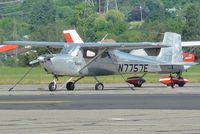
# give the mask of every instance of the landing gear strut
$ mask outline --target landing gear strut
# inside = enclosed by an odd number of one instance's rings
[[[174,84],[175,86],[172,75],[170,72],[170,76],[171,86],[170,84],[171,88],[174,88]]]
[[[94,78],[96,81],[97,81],[95,85],[95,90],[103,90],[104,89],[104,85],[100,82],[99,81],[96,77],[95,75]]]
[[[177,83],[179,87],[184,87],[184,86],[188,81],[182,77],[181,78],[182,73],[178,72],[180,73],[177,73],[176,77],[179,81],[179,83]]]

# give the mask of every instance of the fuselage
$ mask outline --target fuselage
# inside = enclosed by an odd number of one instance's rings
[[[183,65],[177,66],[172,65],[168,65],[165,63],[154,58],[148,57],[131,55],[131,54],[117,50],[113,50],[111,51],[105,52],[99,56],[94,60],[95,56],[97,56],[99,52],[99,50],[89,49],[80,49],[80,47],[75,45],[73,46],[67,47],[63,48],[63,49],[60,54],[57,54],[50,58],[50,59],[40,62],[41,66],[49,73],[60,76],[65,76],[63,75],[72,76],[102,76],[106,75],[125,74],[130,74],[145,73],[150,72],[155,73],[166,73],[181,72],[185,70]],[[92,60],[93,60],[90,64],[86,64]]]

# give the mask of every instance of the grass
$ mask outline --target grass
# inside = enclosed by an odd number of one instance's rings
[[[27,67],[10,67],[0,66],[0,83],[1,85],[6,84],[15,84],[26,72],[29,68]],[[53,78],[52,75],[48,74],[40,67],[34,67],[33,69],[25,78],[20,84],[46,84],[52,81]],[[195,65],[197,66],[194,66],[186,72],[183,73],[183,77],[189,79],[190,82],[199,83],[200,81],[200,65]],[[104,83],[124,83],[124,82],[123,78],[119,75],[115,75],[111,76],[108,76],[98,77],[99,81],[103,82]],[[160,78],[165,75],[161,74],[149,73],[144,77],[147,82],[150,83],[154,83],[158,82],[159,78]],[[95,83],[94,79],[90,77],[88,77],[83,79],[78,83]],[[58,83],[65,83],[65,81],[69,79],[69,77],[60,77]],[[123,75],[125,79],[128,77],[134,76],[135,75]],[[140,76],[142,75],[137,75]]]

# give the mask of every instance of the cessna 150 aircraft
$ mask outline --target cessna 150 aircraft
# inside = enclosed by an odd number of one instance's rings
[[[73,36],[68,36],[71,31],[69,30],[65,33],[68,43],[62,42],[44,42],[22,41],[7,41],[3,43],[5,44],[28,45],[50,47],[64,47],[59,54],[47,54],[39,56],[36,60],[29,63],[32,64],[39,62],[46,72],[52,74],[55,78],[49,85],[49,91],[55,91],[57,87],[56,81],[58,77],[63,76],[79,77],[76,80],[68,82],[66,85],[67,90],[74,90],[76,82],[87,76],[95,77],[94,78],[97,82],[95,86],[95,90],[104,90],[104,85],[98,81],[97,76],[102,76],[120,74],[132,74],[153,72],[156,73],[170,73],[168,74],[176,73],[179,77],[182,72],[186,70],[196,63],[190,62],[183,62],[181,40],[181,35],[174,33],[169,32],[165,33],[164,38],[162,43],[143,42],[133,43],[110,43],[106,42],[92,43],[85,43],[80,39],[78,37],[78,42],[73,43]],[[121,50],[140,49],[147,49],[149,48],[159,48],[160,50],[159,54],[155,57],[149,56],[142,56],[136,55],[121,51]],[[71,40],[71,42],[68,41]]]
[[[160,52],[160,48],[146,48],[144,49],[136,49],[128,51],[126,49],[126,52],[136,56],[147,56],[153,58],[157,58],[152,56],[158,56],[158,55]],[[187,79],[183,79],[183,78],[179,76],[180,77],[169,76],[165,76],[159,80],[162,83],[173,88],[176,83],[179,87],[183,87],[188,81]],[[71,43],[83,43],[83,41],[79,35],[76,31],[77,30],[65,30],[67,31],[63,31],[66,42]],[[132,84],[136,87],[141,87],[145,80],[141,77],[136,76],[134,77],[127,78],[126,82],[130,83],[128,84]],[[191,49],[190,49],[190,53],[196,48],[200,46],[200,42],[198,41],[188,41],[184,42],[181,42],[182,49],[183,48],[193,48]],[[186,52],[182,53],[183,58],[183,62],[195,62],[196,58],[197,57],[193,54],[185,53]],[[105,38],[106,38],[108,34],[106,34],[106,36],[99,42],[97,43],[106,42],[115,42],[112,40],[106,40],[105,42]],[[156,42],[159,44],[161,44],[161,42]],[[144,76],[146,73],[143,75]]]

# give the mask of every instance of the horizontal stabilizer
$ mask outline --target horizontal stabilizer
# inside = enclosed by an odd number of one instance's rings
[[[183,42],[182,43],[182,47],[200,47],[200,41],[185,41]]]

